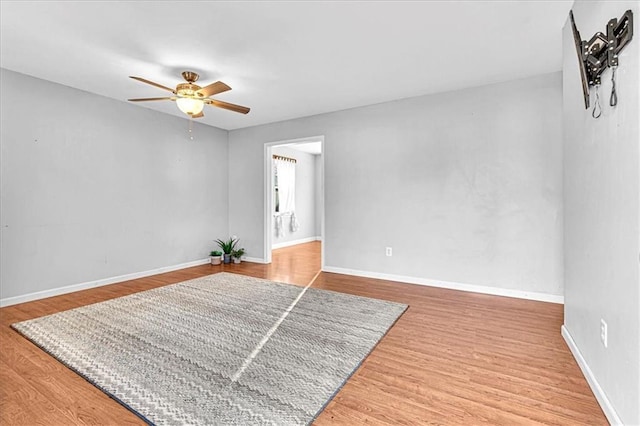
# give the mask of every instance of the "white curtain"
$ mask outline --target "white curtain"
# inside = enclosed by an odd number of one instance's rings
[[[295,163],[290,161],[276,159],[275,163],[278,182],[279,210],[280,214],[291,213],[295,211]]]
[[[295,215],[295,162],[285,160],[276,158],[274,161],[274,166],[277,177],[278,192],[279,206],[279,210],[276,214],[275,221],[276,234],[279,238],[285,235],[285,230],[283,223],[282,216],[286,215],[290,216],[290,231],[294,232],[298,230],[299,224]]]

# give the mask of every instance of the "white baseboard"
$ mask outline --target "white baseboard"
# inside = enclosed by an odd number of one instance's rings
[[[0,307],[4,307],[64,294],[86,289],[112,284],[120,282],[154,275],[209,263],[211,259],[207,258],[171,266],[163,267],[151,270],[139,272],[113,277],[56,288],[17,296],[0,299]]]
[[[305,243],[316,241],[321,241],[321,237],[319,236],[313,236],[315,237],[311,237],[285,242],[280,243],[272,244],[272,249],[277,249]]]
[[[348,269],[328,266],[323,266],[322,271],[348,275],[378,279],[443,288],[479,293],[524,299],[554,303],[560,304],[564,304],[564,297],[557,295],[519,290],[510,289],[444,281],[397,275]]]
[[[561,329],[561,333],[589,385],[605,415],[611,425],[624,425],[608,398],[596,379],[577,346],[571,335],[565,325],[562,325]]]
[[[266,264],[265,260],[263,259],[251,257],[242,256],[242,261],[250,262],[253,263]]]

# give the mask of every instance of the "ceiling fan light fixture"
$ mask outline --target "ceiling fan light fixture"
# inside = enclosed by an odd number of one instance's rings
[[[177,105],[180,110],[184,113],[188,115],[197,115],[203,111],[204,105],[204,100],[196,99],[188,97],[181,97],[176,100]]]

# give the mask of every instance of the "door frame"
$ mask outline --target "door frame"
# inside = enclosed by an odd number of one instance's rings
[[[263,258],[266,264],[272,263],[272,247],[274,219],[273,214],[272,198],[273,176],[272,148],[276,146],[299,144],[300,143],[321,141],[320,167],[321,171],[320,193],[321,206],[320,210],[321,214],[320,220],[321,230],[320,234],[321,242],[321,268],[324,269],[325,255],[325,158],[325,139],[324,135],[320,135],[301,138],[268,142],[264,144],[264,210],[263,214],[264,226],[264,237]]]

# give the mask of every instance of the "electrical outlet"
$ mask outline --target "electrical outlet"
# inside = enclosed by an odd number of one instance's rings
[[[608,346],[608,328],[607,323],[603,320],[605,319],[601,319],[600,324],[600,335],[601,341],[605,348],[609,347]]]
[[[392,255],[392,247],[386,247],[386,249],[385,253],[387,257],[391,257]]]

